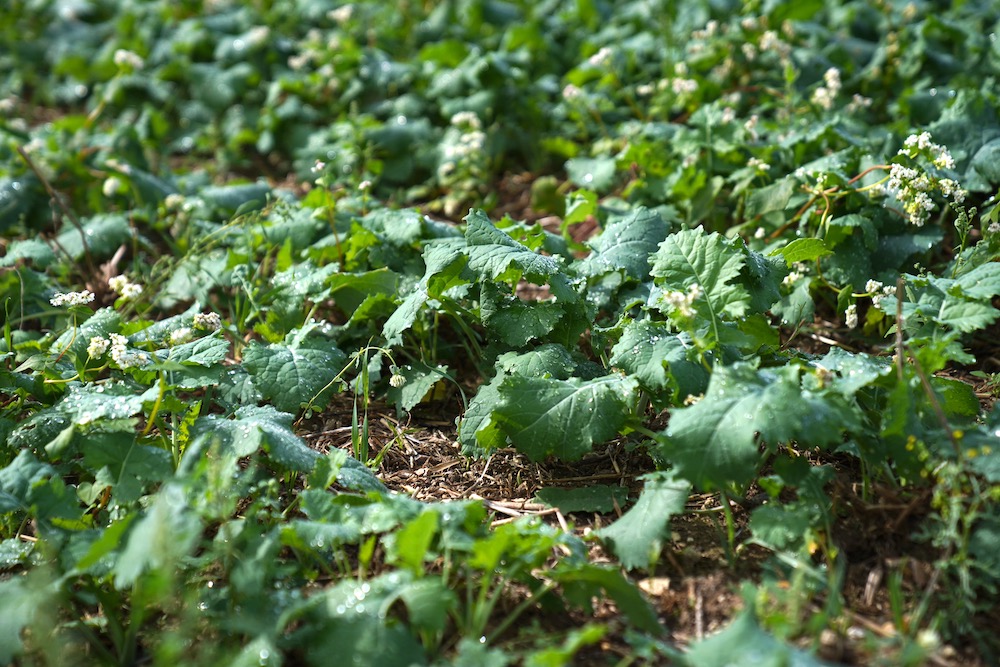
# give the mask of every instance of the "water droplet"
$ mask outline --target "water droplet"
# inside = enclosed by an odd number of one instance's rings
[[[479,639],[480,644],[485,644],[486,642],[486,638],[485,636],[481,636]]]
[[[593,181],[593,174],[589,173],[586,173],[583,178],[584,182],[589,183]]]

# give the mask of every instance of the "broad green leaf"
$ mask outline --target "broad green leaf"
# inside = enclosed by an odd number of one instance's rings
[[[675,465],[679,475],[702,489],[726,488],[729,484],[744,485],[755,477],[760,459],[760,442],[770,448],[794,440],[806,447],[838,443],[843,431],[859,423],[856,410],[834,399],[835,394],[810,391],[801,386],[798,367],[792,366],[758,371],[749,364],[739,363],[731,366],[717,368],[712,375],[704,398],[693,406],[679,409],[672,413],[665,439],[658,448],[660,454]]]
[[[846,398],[851,398],[862,388],[891,373],[892,365],[890,361],[863,353],[850,353],[836,346],[823,357],[811,364],[817,368],[820,375],[825,371],[830,371],[837,374],[830,378],[820,380],[824,383],[829,383],[832,389]]]
[[[38,586],[40,578],[17,574],[0,582],[0,664],[16,664],[13,659],[24,651],[21,638],[23,630],[34,620],[37,613],[46,609],[54,592]]]
[[[489,383],[481,386],[459,422],[458,437],[462,447],[462,453],[467,456],[483,456],[493,450],[506,446],[507,437],[493,418],[494,411],[501,399],[499,387],[505,376],[499,374]]]
[[[84,460],[96,473],[95,484],[107,483],[113,491],[115,499],[121,503],[127,503],[138,499],[149,486],[166,480],[173,471],[171,456],[165,449],[137,443],[133,433],[91,433],[83,448]]]
[[[626,487],[601,484],[595,484],[583,487],[573,488],[548,487],[540,489],[536,495],[537,499],[551,507],[557,507],[562,513],[581,512],[609,513],[625,505],[628,498],[628,491]]]
[[[541,339],[551,332],[563,314],[563,308],[557,302],[525,301],[504,291],[493,282],[483,282],[482,287],[481,318],[488,331],[506,345],[516,348],[524,347],[531,339]]]
[[[399,276],[388,269],[383,268],[361,273],[336,273],[327,280],[332,295],[339,308],[350,317],[366,299],[374,295],[396,295],[399,284]]]
[[[333,342],[319,337],[313,337],[297,340],[294,332],[286,338],[286,342],[266,346],[255,343],[244,349],[243,366],[252,377],[255,385],[265,399],[272,401],[278,410],[293,412],[308,404],[322,407],[333,388],[332,381],[343,369],[346,358]]]
[[[747,201],[745,214],[748,220],[771,212],[784,210],[798,187],[797,179],[793,177],[787,177],[775,183],[753,191]]]
[[[594,445],[605,441],[616,435],[624,424],[639,386],[635,379],[612,375],[593,380],[542,378],[532,378],[517,375],[504,378],[499,387],[500,399],[493,412],[493,417],[517,449],[535,461],[554,454],[564,460],[576,460],[591,450]]]
[[[609,157],[589,158],[578,157],[567,160],[565,167],[570,180],[578,187],[592,189],[599,193],[606,193],[613,187],[616,169],[616,159]]]
[[[431,511],[426,511],[408,523],[395,533],[391,549],[388,549],[388,557],[391,561],[411,570],[415,576],[419,576],[423,573],[427,554],[438,528],[438,513]]]
[[[786,245],[772,251],[768,256],[781,256],[789,267],[798,262],[810,262],[833,252],[822,239],[816,238],[800,238],[792,241]]]
[[[596,644],[607,634],[608,630],[607,626],[594,623],[589,623],[580,628],[572,630],[567,633],[560,646],[541,649],[533,653],[528,654],[524,663],[525,667],[558,667],[573,664],[573,659],[582,648]]]
[[[763,631],[757,624],[753,610],[749,609],[744,611],[722,631],[717,634],[695,643],[686,655],[686,662],[692,667],[728,667],[732,665],[753,665],[761,667],[826,667],[830,664],[819,660],[813,656],[783,643]]]
[[[447,238],[430,243],[425,247],[423,256],[426,268],[423,278],[410,289],[407,295],[396,310],[384,324],[382,333],[386,340],[386,345],[392,347],[402,343],[402,333],[409,329],[416,320],[417,315],[425,308],[432,292],[437,296],[450,287],[470,282],[461,275],[465,260],[463,253],[465,238]]]
[[[263,182],[236,184],[204,187],[200,190],[199,197],[216,212],[224,216],[229,217],[259,209],[263,207],[272,191],[271,187]]]
[[[282,652],[271,637],[263,636],[258,636],[243,647],[233,660],[227,663],[225,667],[280,667],[284,664]]]
[[[455,667],[507,667],[512,659],[505,650],[491,648],[485,643],[470,637],[464,637],[457,643],[456,652],[451,664]]]
[[[509,352],[499,356],[497,362],[498,370],[510,375],[520,375],[528,377],[552,377],[563,380],[568,379],[576,367],[576,363],[566,348],[561,345],[553,343],[549,343],[525,352]]]
[[[86,244],[79,230],[67,219],[55,241],[60,248],[76,260],[82,259],[87,251],[94,260],[108,259],[120,245],[128,243],[132,236],[132,232],[125,214],[98,214],[80,222],[86,239]]]
[[[74,494],[66,485],[53,467],[40,461],[28,450],[21,450],[11,463],[0,471],[0,512],[24,511],[45,525],[54,520],[79,520],[82,511]]]
[[[166,358],[170,361],[177,362],[184,364],[208,367],[215,365],[224,360],[229,352],[230,347],[229,342],[216,332],[207,336],[179,345],[170,348]]]
[[[669,540],[669,522],[672,516],[682,513],[691,490],[690,482],[675,479],[672,473],[659,472],[644,475],[645,485],[636,504],[614,523],[597,531],[598,536],[607,542],[623,566],[628,569],[647,568],[658,558],[665,540]]]
[[[465,251],[468,255],[470,268],[487,280],[502,280],[509,283],[519,280],[522,275],[533,282],[541,282],[561,271],[560,263],[554,258],[536,253],[496,227],[481,210],[473,210],[465,217],[467,247]]]
[[[639,207],[624,217],[610,224],[601,234],[590,242],[594,253],[579,265],[579,271],[585,275],[596,276],[612,271],[621,270],[629,277],[638,281],[648,280],[650,266],[649,258],[656,252],[659,245],[666,238],[670,228],[669,224],[656,212],[643,207]]]
[[[409,620],[413,628],[418,631],[441,632],[445,630],[449,617],[457,605],[457,597],[455,592],[449,588],[447,583],[438,578],[428,577],[411,582],[399,591],[399,597],[406,606]]]
[[[676,398],[682,399],[690,395],[697,395],[703,393],[708,383],[708,374],[703,365],[692,360],[693,347],[688,336],[675,334],[666,323],[640,320],[629,323],[625,328],[619,341],[612,349],[611,364],[637,379],[642,387],[656,397],[662,392],[668,392]],[[662,403],[666,397],[655,399]]]
[[[148,391],[141,394],[136,394],[137,387],[123,383],[110,382],[103,384],[91,384],[71,387],[67,395],[52,408],[70,419],[73,423],[82,425],[107,420],[115,420],[127,418],[139,413],[145,400],[151,400],[147,397]]]
[[[731,282],[738,278],[745,262],[745,256],[739,239],[728,241],[717,233],[707,234],[701,227],[674,233],[661,243],[654,257],[651,274],[657,278],[656,283],[664,289],[687,291],[694,283],[699,285],[705,296],[695,302],[695,308],[704,303],[707,308],[707,315],[715,322],[724,316],[739,317],[745,313],[750,303],[749,296],[742,286]]]
[[[567,598],[586,609],[590,609],[590,599],[604,595],[611,598],[619,609],[633,625],[645,632],[658,636],[664,633],[656,613],[637,588],[617,569],[586,563],[565,568],[557,567],[547,574],[563,586],[566,591]]]
[[[411,364],[406,364],[398,368],[398,374],[406,380],[401,387],[390,387],[386,394],[387,398],[392,401],[404,412],[408,412],[421,402],[437,383],[447,381],[448,376],[447,367],[440,365],[432,367],[421,362],[415,362]]]
[[[143,517],[136,521],[127,538],[127,542],[114,567],[115,586],[120,589],[130,587],[145,573],[151,570],[165,574],[174,570],[179,560],[190,554],[202,532],[203,528],[197,516],[190,510],[185,497],[185,491],[178,483],[168,483],[155,495],[149,508]]]
[[[43,270],[56,260],[56,255],[50,246],[40,239],[26,239],[11,242],[5,255],[0,258],[0,267],[13,266],[28,259],[36,269]],[[0,220],[2,220],[2,213],[0,213]]]
[[[224,453],[229,453],[239,457],[250,456],[262,449],[268,453],[269,458],[286,469],[301,472],[310,472],[320,455],[305,444],[292,430],[292,415],[280,412],[271,406],[247,406],[237,409],[232,420],[216,415],[203,416],[196,421],[192,430],[192,441],[184,455],[181,466],[182,471],[189,469],[212,446],[218,447]]]

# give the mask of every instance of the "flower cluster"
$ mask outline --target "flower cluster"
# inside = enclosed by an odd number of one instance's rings
[[[142,293],[143,289],[141,285],[132,282],[123,274],[110,278],[108,283],[110,288],[125,300],[132,300],[138,297]]]
[[[795,262],[792,267],[793,270],[788,273],[782,280],[782,286],[791,287],[805,276],[807,269],[806,265],[801,262]]]
[[[848,328],[853,329],[858,326],[858,319],[857,304],[853,304],[848,305],[845,311],[845,323]]]
[[[451,126],[446,132],[441,145],[442,160],[438,167],[437,174],[442,184],[453,191],[445,200],[444,207],[447,214],[452,215],[457,212],[467,194],[475,191],[486,174],[488,157],[485,150],[487,138],[478,115],[470,111],[463,111],[452,115]]]
[[[89,357],[95,359],[102,356],[110,350],[110,359],[122,369],[144,365],[149,362],[150,356],[145,352],[128,349],[128,340],[125,336],[112,332],[107,338],[96,336],[91,338],[87,350]]]
[[[919,227],[925,224],[937,206],[930,195],[935,191],[959,204],[963,202],[968,193],[953,180],[946,178],[938,178],[919,167],[897,163],[891,165],[886,186],[903,205],[904,210],[913,225]],[[953,169],[954,160],[946,148],[933,142],[928,131],[917,135],[910,135],[904,142],[903,148],[897,154],[914,160],[921,158],[928,160],[936,169]]]
[[[169,344],[173,346],[184,344],[192,340],[194,336],[194,332],[192,328],[188,327],[180,327],[169,334]]]
[[[124,49],[119,49],[114,52],[113,59],[115,65],[122,69],[135,70],[139,70],[143,68],[145,63],[142,57],[131,51]]]
[[[887,296],[893,296],[897,293],[894,285],[885,286],[882,282],[871,279],[866,282],[865,289],[865,294],[871,297],[873,306],[876,308],[881,309],[882,300]]]
[[[755,171],[756,173],[761,174],[765,173],[771,169],[771,165],[766,162],[755,157],[750,157],[747,163],[747,167]]]
[[[932,141],[930,133],[925,131],[918,135],[910,135],[904,142],[903,148],[898,151],[898,155],[905,155],[911,158],[916,158],[921,155],[929,158],[935,167],[942,169],[953,169],[955,165],[954,160],[947,148]]]
[[[104,355],[108,348],[110,343],[109,339],[99,336],[93,336],[90,340],[87,350],[88,356],[91,358],[98,358]]]
[[[677,312],[683,317],[690,317],[694,315],[693,303],[703,294],[702,289],[698,283],[693,283],[688,288],[687,292],[677,291],[672,291],[667,293],[662,296],[663,301],[673,310]]]
[[[94,293],[86,289],[79,292],[71,292],[67,293],[57,292],[50,300],[50,304],[55,307],[83,305],[93,302],[95,298]]]
[[[823,77],[825,85],[819,87],[813,92],[812,101],[823,109],[828,110],[832,108],[835,99],[839,93],[842,87],[840,72],[837,68],[828,68]]]
[[[215,331],[220,329],[222,325],[221,316],[217,313],[211,312],[209,313],[196,313],[193,317],[193,326],[195,329],[207,331]]]
[[[588,64],[593,67],[604,67],[608,65],[612,57],[613,53],[612,48],[605,46],[588,58]]]

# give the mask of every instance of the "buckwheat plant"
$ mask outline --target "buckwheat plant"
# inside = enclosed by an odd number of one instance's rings
[[[479,198],[481,183],[485,182],[489,165],[489,158],[485,149],[487,136],[483,130],[481,120],[474,112],[462,111],[454,115],[441,143],[441,160],[438,166],[437,173],[440,186],[448,192],[442,202],[445,214],[454,215],[459,211],[464,203]]]

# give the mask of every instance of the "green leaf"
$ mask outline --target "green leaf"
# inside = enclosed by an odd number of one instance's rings
[[[782,211],[787,207],[792,196],[798,188],[797,180],[793,177],[787,177],[775,183],[753,191],[747,200],[745,216],[750,219],[776,211]]]
[[[567,160],[565,166],[569,178],[577,187],[592,189],[599,193],[605,193],[611,190],[614,184],[616,168],[616,159],[607,157],[595,158],[586,158],[580,157]]]
[[[287,336],[285,342],[265,346],[254,342],[244,350],[243,366],[252,377],[255,385],[265,399],[270,400],[278,410],[294,412],[309,404],[322,407],[334,387],[330,384],[342,370],[347,359],[333,342],[319,337],[298,337],[294,331]]]
[[[532,378],[517,375],[504,378],[499,387],[500,400],[493,411],[493,417],[517,449],[533,460],[539,460],[549,455],[555,455],[564,460],[576,460],[591,450],[594,444],[603,442],[616,435],[624,424],[639,385],[635,379],[618,376],[607,376],[593,380],[541,378]]]
[[[702,488],[726,488],[729,484],[744,485],[755,477],[760,459],[759,442],[771,447],[794,440],[805,447],[838,443],[844,430],[858,424],[857,412],[844,403],[834,400],[834,394],[804,390],[799,380],[799,370],[795,365],[759,371],[744,362],[730,366],[717,368],[713,374],[704,398],[693,406],[676,410],[672,413],[665,441],[660,443],[659,453],[675,465],[679,475]]]
[[[94,260],[108,259],[122,245],[127,243],[133,235],[126,215],[116,214],[100,214],[81,221],[83,233],[86,238],[86,249]],[[67,219],[55,241],[58,246],[75,260],[83,259],[85,252],[85,244],[79,230]]]
[[[399,591],[399,596],[406,606],[410,623],[415,630],[437,633],[444,631],[447,626],[449,615],[457,605],[457,597],[454,591],[450,589],[446,583],[440,579],[430,577],[411,582]]]
[[[115,499],[120,503],[126,503],[139,499],[149,485],[166,480],[174,470],[169,452],[160,448],[137,443],[133,433],[98,433],[89,435],[83,448],[84,460],[88,466],[97,471],[95,484],[106,482],[114,492]]]
[[[167,357],[169,361],[190,365],[209,367],[218,364],[226,358],[230,349],[230,344],[220,333],[215,332],[207,336],[179,345],[170,348]]]
[[[423,573],[428,550],[438,530],[438,513],[433,511],[425,511],[416,518],[410,521],[395,533],[392,548],[388,550],[388,556],[392,562],[397,563],[411,570],[415,576],[419,576]]]
[[[310,472],[320,455],[305,444],[291,429],[293,415],[277,411],[272,405],[258,406],[246,406],[236,410],[233,420],[214,415],[199,418],[192,429],[192,440],[182,459],[181,471],[188,470],[211,447],[218,447],[222,452],[240,457],[249,456],[262,449],[268,453],[270,459],[287,469],[299,472]]]
[[[718,233],[707,234],[701,227],[674,233],[661,243],[653,261],[652,275],[659,279],[654,282],[665,289],[685,291],[693,284],[698,284],[704,294],[703,300],[696,301],[695,307],[704,302],[707,307],[707,314],[714,322],[724,315],[739,317],[745,313],[750,303],[749,295],[743,287],[730,282],[738,278],[745,262],[745,256],[739,238],[728,241]]]
[[[40,239],[26,239],[11,242],[5,255],[0,260],[0,267],[14,266],[18,263],[29,259],[35,269],[43,270],[56,260],[56,255],[50,246]],[[2,220],[2,213],[0,213],[0,220]]]
[[[38,578],[30,578],[24,575],[16,575],[0,582],[0,664],[14,664],[14,658],[22,653],[23,649],[21,638],[22,632],[33,620],[38,612],[45,609],[53,593],[37,586]]]
[[[565,568],[556,567],[547,574],[563,586],[569,599],[584,608],[589,608],[591,598],[607,596],[614,600],[618,608],[634,626],[645,632],[658,636],[664,633],[656,613],[635,586],[617,569],[586,563]]]
[[[690,483],[676,479],[672,473],[659,472],[644,475],[645,486],[636,504],[614,523],[597,531],[597,535],[607,542],[624,567],[628,569],[647,568],[660,554],[665,539],[669,539],[669,522],[672,516],[682,513],[691,490]]]
[[[483,282],[481,293],[481,318],[488,331],[506,345],[516,348],[522,347],[533,339],[540,339],[552,331],[556,324],[563,317],[563,308],[558,303],[535,301],[527,302],[506,292],[492,282]]]
[[[70,419],[73,423],[82,425],[107,420],[114,420],[127,418],[141,412],[144,400],[148,400],[145,394],[136,394],[136,387],[121,383],[110,382],[103,384],[89,384],[71,387],[67,395],[52,408]]]
[[[528,377],[553,377],[564,380],[571,376],[576,367],[576,363],[566,348],[561,345],[553,343],[549,343],[525,352],[511,352],[500,355],[497,361],[497,369],[509,375],[520,375]]]
[[[54,467],[39,461],[29,450],[21,450],[11,463],[0,471],[0,513],[19,511],[26,512],[45,525],[54,520],[79,520],[81,513],[81,509],[75,495],[66,486]]]
[[[583,275],[598,276],[611,271],[621,270],[632,279],[639,281],[648,279],[650,267],[649,257],[656,252],[659,245],[667,237],[670,227],[657,212],[643,207],[639,207],[624,217],[613,222],[598,236],[590,242],[594,253],[579,265],[579,270]]]
[[[145,573],[151,570],[166,573],[175,570],[179,560],[191,553],[202,532],[201,523],[189,508],[185,497],[186,492],[179,484],[171,483],[161,488],[155,496],[146,514],[136,522],[128,536],[126,545],[114,566],[115,586],[120,589],[130,587]]]
[[[769,256],[781,256],[789,267],[798,262],[810,262],[826,255],[832,254],[833,252],[822,239],[814,238],[803,238],[796,239],[784,246],[776,249],[769,253]]]
[[[448,378],[447,367],[440,365],[432,367],[421,362],[415,362],[411,364],[406,364],[398,368],[398,374],[405,378],[405,383],[399,387],[391,387],[387,392],[387,398],[395,403],[402,411],[407,412],[420,403],[437,383],[444,381]]]
[[[522,275],[532,282],[543,283],[550,277],[560,272],[561,266],[557,260],[551,257],[538,254],[512,238],[493,224],[481,210],[473,210],[465,217],[467,249],[470,269],[488,280],[501,280],[510,284],[517,282]]]
[[[603,638],[608,631],[607,626],[589,623],[580,628],[572,630],[568,633],[560,646],[542,649],[527,655],[524,663],[525,667],[562,667],[573,663],[573,659],[582,648],[596,644]]]
[[[738,664],[753,665],[760,667],[827,667],[828,665],[809,654],[784,644],[760,629],[757,623],[752,609],[746,609],[722,631],[692,645],[686,656],[687,662],[692,667],[727,667]]]
[[[637,379],[641,386],[655,396],[661,392],[669,391],[676,399],[703,393],[708,383],[708,374],[703,365],[691,359],[693,346],[687,334],[674,334],[667,323],[641,320],[628,323],[625,328],[619,341],[612,349],[611,364]]]
[[[537,499],[549,506],[558,508],[562,513],[581,512],[609,513],[626,504],[628,497],[628,491],[627,487],[596,484],[590,486],[575,488],[546,487],[539,490],[536,495]]]

